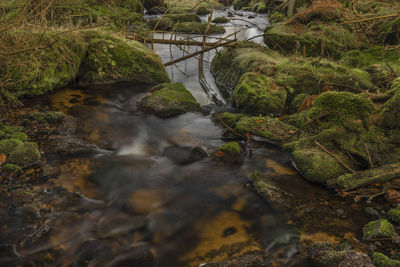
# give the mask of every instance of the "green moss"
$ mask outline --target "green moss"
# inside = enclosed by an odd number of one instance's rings
[[[59,122],[59,121],[65,117],[65,114],[61,112],[51,111],[49,111],[45,113],[45,117],[48,122],[53,123]]]
[[[274,79],[264,75],[252,72],[248,72],[242,76],[233,94],[232,98],[233,102],[240,112],[252,114],[272,115],[279,116],[282,112],[284,108],[287,94],[285,88],[278,86]]]
[[[7,162],[13,163],[23,167],[27,167],[33,164],[38,161],[41,157],[37,144],[32,142],[26,142],[24,143],[18,144],[15,148],[9,155]]]
[[[385,219],[380,219],[378,220],[372,221],[365,225],[363,229],[363,239],[367,241],[370,240],[382,238],[391,238],[396,235],[396,233],[393,225]]]
[[[400,93],[398,93],[393,96],[382,106],[381,111],[382,122],[382,126],[388,129],[400,129],[400,122],[399,118],[400,114]]]
[[[206,15],[210,13],[211,12],[206,6],[202,5],[200,5],[197,10],[196,13],[198,15]]]
[[[258,3],[256,11],[258,13],[267,13],[267,9],[266,4],[261,2],[262,3]]]
[[[389,48],[379,45],[374,45],[376,46],[369,47],[365,49],[359,50],[351,50],[343,53],[340,61],[345,64],[351,67],[360,67],[360,68],[383,62],[392,65],[395,69],[398,64],[399,53],[396,48]]]
[[[397,78],[393,80],[388,91],[384,92],[387,94],[394,95],[397,93],[400,93],[400,77],[397,77]]]
[[[139,109],[147,113],[154,114],[161,117],[168,117],[178,115],[190,111],[198,111],[200,108],[200,106],[190,92],[180,83],[164,83],[150,89],[153,92],[146,96],[140,101],[138,105]]]
[[[236,142],[230,142],[219,147],[213,154],[213,158],[220,161],[227,162],[236,162],[240,160],[242,151],[241,146]]]
[[[300,111],[302,112],[295,113],[285,118],[284,121],[289,124],[292,125],[297,128],[303,128],[305,125],[309,120],[309,111]]]
[[[328,180],[335,179],[346,172],[342,165],[335,159],[327,153],[317,149],[298,149],[292,152],[293,160],[299,170],[304,177],[310,181],[325,184]]]
[[[15,133],[11,135],[11,139],[16,139],[22,142],[28,141],[28,137],[25,133],[19,132],[20,133]]]
[[[246,7],[250,7],[251,1],[252,0],[234,0],[233,4],[234,8],[234,9],[238,10],[243,9]]]
[[[17,165],[13,164],[6,164],[3,166],[3,170],[8,173],[16,174],[20,174],[24,172],[23,171],[21,167]]]
[[[224,97],[228,99],[232,95],[234,90],[242,75],[247,72],[255,72],[267,75],[271,73],[276,65],[281,62],[287,60],[275,52],[267,49],[259,45],[249,42],[239,42],[232,46],[224,49],[214,57],[212,62],[211,71],[215,78],[218,87]]]
[[[399,267],[400,265],[400,260],[395,260],[391,259],[385,255],[381,253],[377,252],[374,252],[372,258],[373,263],[377,266],[375,267]]]
[[[272,49],[289,54],[296,53],[307,56],[323,56],[327,57],[340,58],[343,51],[358,48],[360,45],[355,35],[342,26],[333,24],[325,25],[319,24],[315,25],[311,24],[310,26],[294,30],[293,26],[283,23],[276,23],[265,30],[264,40],[265,44]]]
[[[159,19],[149,20],[147,23],[151,30],[171,30],[173,26],[174,22],[169,18],[167,17],[163,17]]]
[[[276,118],[272,118],[267,116],[263,117],[259,116],[260,117],[243,117],[236,123],[235,130],[243,134],[249,133],[253,135],[261,137],[266,139],[272,143],[279,145],[281,144],[283,140],[289,136],[289,132],[297,130],[295,128],[282,122]]]
[[[374,110],[373,103],[367,96],[363,95],[357,95],[352,93],[346,92],[326,92],[317,97],[314,102],[311,110],[310,117],[316,116],[320,114],[327,113],[327,120],[334,122],[340,122],[351,119],[358,120],[367,121],[370,115]]]
[[[7,135],[4,131],[0,130],[0,139],[2,139],[6,137],[6,135]]]
[[[225,17],[217,17],[213,19],[212,22],[215,23],[222,23],[220,24],[226,23],[230,21],[231,20]]]
[[[3,126],[1,129],[5,134],[12,135],[12,134],[22,132],[23,128],[22,126]]]
[[[0,141],[0,154],[4,154],[8,155],[19,145],[23,143],[20,140],[16,139],[4,139]]]
[[[193,34],[204,34],[207,28],[207,23],[191,22],[184,22],[180,23],[177,23],[175,27],[175,31],[177,32]],[[221,26],[215,25],[211,25],[208,31],[208,33],[213,34],[221,34],[225,33],[225,28]]]
[[[237,122],[243,117],[246,115],[241,114],[237,114],[225,112],[221,116],[222,120],[229,126],[231,127],[235,127]]]
[[[167,14],[163,16],[173,21],[174,23],[181,22],[201,22],[201,20],[199,16],[195,14]]]
[[[286,18],[284,14],[280,12],[276,11],[272,13],[269,17],[270,24],[271,23],[278,23],[284,21],[285,17]]]
[[[88,32],[86,37],[89,39],[88,56],[83,63],[82,69],[84,72],[80,80],[82,84],[89,84],[103,83],[113,81],[128,81],[145,83],[150,84],[154,84],[162,82],[168,82],[169,78],[159,57],[153,52],[138,42],[125,40],[121,38],[114,37],[109,34],[104,33]]]
[[[398,224],[399,226],[400,224],[400,207],[395,207],[397,208],[390,209],[387,213],[388,218],[394,223]]]

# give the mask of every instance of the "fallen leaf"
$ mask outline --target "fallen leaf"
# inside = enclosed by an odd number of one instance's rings
[[[6,162],[7,158],[5,154],[0,154],[0,165],[2,165]]]
[[[224,154],[224,152],[220,151],[215,152],[215,155],[218,156],[223,156]]]

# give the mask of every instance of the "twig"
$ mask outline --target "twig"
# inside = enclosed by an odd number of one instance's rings
[[[346,163],[342,161],[339,157],[332,153],[317,141],[315,139],[315,144],[325,151],[328,154],[338,161],[340,163],[348,170],[353,173],[355,173],[355,171],[349,167]]]
[[[221,122],[224,126],[225,127],[229,130],[234,134],[240,137],[245,138],[246,136],[240,133],[239,133],[232,128],[227,125],[222,118],[219,113],[215,113],[217,117]]]
[[[387,15],[383,16],[375,17],[363,19],[358,20],[348,21],[341,23],[342,24],[351,23],[366,22],[364,21],[376,20],[390,18],[399,16],[399,14],[390,14],[392,15]]]
[[[373,162],[372,162],[370,154],[368,148],[366,144],[364,144],[367,154],[371,169],[372,168],[374,168]]]

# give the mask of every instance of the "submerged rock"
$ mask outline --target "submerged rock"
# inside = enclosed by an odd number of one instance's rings
[[[192,34],[203,34],[206,32],[207,26],[208,23],[190,22],[180,22],[182,23],[178,23],[174,26],[174,30],[177,32]],[[208,30],[209,35],[210,34],[221,34],[225,33],[225,28],[221,26],[215,25],[211,25]]]
[[[203,159],[209,156],[208,155],[201,147],[195,147],[175,146],[165,147],[163,154],[169,158],[176,163],[184,165],[192,163]]]
[[[392,238],[398,235],[396,233],[393,225],[385,219],[380,219],[378,220],[372,221],[363,227],[363,240],[367,241],[382,238]]]
[[[212,156],[215,160],[228,163],[236,163],[236,162],[240,161],[242,154],[242,149],[239,143],[235,142],[231,142],[221,146],[215,151],[213,152]]]
[[[212,22],[214,23],[221,24],[226,23],[230,21],[231,20],[225,17],[217,17],[213,19]]]
[[[191,111],[200,111],[200,106],[190,92],[180,83],[165,83],[156,86],[151,89],[150,93],[140,100],[138,104],[139,109],[146,113],[154,114],[160,117],[169,117],[185,113]]]

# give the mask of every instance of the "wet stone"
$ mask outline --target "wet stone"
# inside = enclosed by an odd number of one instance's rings
[[[175,146],[171,146],[166,148],[165,147],[163,154],[174,162],[178,164],[183,165],[189,164],[203,159],[209,156],[208,155],[201,147],[197,147]]]

